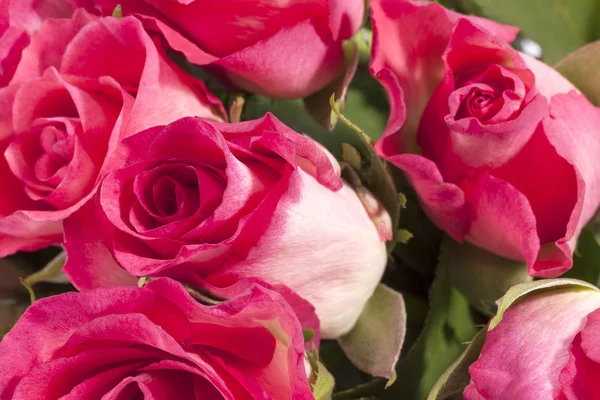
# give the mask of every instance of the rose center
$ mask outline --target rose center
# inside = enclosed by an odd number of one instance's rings
[[[5,157],[13,174],[19,178],[25,185],[25,191],[32,200],[39,200],[51,194],[65,178],[70,163],[73,158],[75,149],[75,131],[80,128],[77,123],[67,124],[53,122],[44,126],[38,126],[28,131],[17,134],[5,152]]]
[[[486,120],[497,113],[498,109],[502,107],[502,103],[498,101],[501,96],[497,91],[489,89],[485,90],[478,88],[473,88],[462,103],[458,111],[457,116],[458,118],[475,117],[482,121]]]
[[[58,174],[61,181],[66,173],[66,168],[72,159],[74,152],[74,137],[69,135],[64,131],[52,126],[47,126],[42,129],[39,139],[41,153],[35,162],[34,169],[36,178],[42,181],[46,181]]]

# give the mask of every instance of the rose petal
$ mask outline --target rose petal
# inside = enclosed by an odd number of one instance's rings
[[[244,261],[225,267],[217,274],[208,279],[216,281],[252,276],[273,283],[282,283],[289,287],[314,305],[321,322],[322,335],[327,338],[338,337],[352,327],[379,280],[385,264],[385,245],[380,240],[376,229],[353,190],[347,185],[335,193],[317,183],[312,177],[303,172],[293,174],[288,191],[279,203],[278,210],[266,231]],[[343,282],[338,280],[333,286],[331,271],[342,269],[346,272]],[[320,252],[318,242],[322,242],[325,237],[328,243],[326,251]],[[319,236],[305,229],[308,220],[313,229],[320,231]],[[305,265],[313,266],[310,274],[302,273]],[[355,255],[348,256],[349,249],[356,249]],[[361,245],[351,245],[354,240]],[[352,303],[353,307],[341,306]],[[329,200],[335,195],[336,201]]]
[[[532,296],[510,307],[505,313],[499,325],[487,333],[486,340],[478,361],[471,365],[469,369],[472,381],[471,388],[465,391],[465,400],[471,400],[481,398],[473,394],[475,390],[487,400],[501,400],[509,399],[538,400],[542,398],[556,398],[560,390],[559,375],[569,357],[568,346],[585,324],[587,314],[600,307],[600,297],[597,292],[588,290],[577,291],[573,290]]]
[[[442,57],[451,35],[453,26],[459,20],[467,19],[502,39],[512,41],[518,31],[514,28],[484,19],[465,16],[448,10],[438,4],[413,1],[375,0],[371,2],[373,26],[373,36],[372,57],[370,65],[371,74],[377,78],[389,94],[394,90],[390,86],[391,78],[379,79],[380,72],[387,69],[392,72],[404,92],[408,118],[395,142],[404,144],[402,151],[417,152],[412,147],[407,148],[406,143],[414,143],[421,116],[432,93],[443,77],[443,64]],[[387,135],[393,134],[388,122]],[[423,25],[432,28],[424,30]]]
[[[465,239],[472,243],[487,250],[505,257],[520,260],[525,260],[532,269],[540,248],[540,244],[536,229],[536,220],[528,199],[512,185],[483,171],[479,171],[460,186],[469,194],[468,198],[471,220],[471,227]]]
[[[67,253],[67,259],[63,270],[72,284],[80,290],[86,291],[94,288],[126,285],[135,286],[137,282],[137,278],[129,274],[116,263],[111,253],[104,243],[101,229],[90,229],[88,221],[96,221],[103,216],[100,216],[94,199],[86,203],[82,208],[65,220],[64,224],[65,238],[64,246]]]

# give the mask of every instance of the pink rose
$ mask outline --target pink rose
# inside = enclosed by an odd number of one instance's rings
[[[563,77],[547,65],[513,50],[507,42],[514,38],[515,30],[486,20],[465,17],[447,10],[437,4],[408,1],[377,0],[372,2],[374,34],[371,72],[385,87],[391,102],[391,113],[385,133],[376,145],[377,152],[401,169],[418,193],[424,209],[435,223],[458,241],[465,240],[504,257],[527,261],[531,276],[548,277],[560,275],[571,267],[573,250],[580,231],[600,204],[600,167],[596,161],[600,154],[600,112]]]
[[[0,0],[0,87],[6,86],[12,78],[21,56],[22,51],[31,42],[31,37],[35,35],[40,28],[44,20],[51,18],[69,18],[72,14],[72,9],[66,0]]]
[[[551,399],[564,400],[571,399],[590,400],[600,398],[600,384],[598,378],[600,371],[600,292],[596,289],[577,287],[550,289],[527,295],[506,310],[499,324],[487,333],[486,340],[478,360],[470,366],[471,383],[464,391],[464,400],[504,400],[509,399],[530,400]]]
[[[133,287],[102,288],[84,294],[71,292],[35,301],[0,343],[0,398],[5,399],[47,399],[62,398],[85,399],[231,399],[313,399],[304,362],[304,343],[302,327],[291,306],[275,291],[255,283],[241,282],[221,293],[227,295],[227,300],[215,306],[200,304],[177,282],[165,278],[153,281],[141,288]],[[296,296],[293,301],[303,302]]]
[[[216,285],[226,285],[245,277],[256,277],[272,284],[285,284],[315,305],[326,338],[336,337],[351,329],[379,281],[387,260],[384,241],[391,232],[379,233],[355,191],[340,179],[338,163],[316,142],[291,130],[269,114],[262,119],[235,124],[216,123],[196,118],[184,118],[165,127],[159,126],[129,137],[114,155],[122,165],[102,181],[97,197],[65,222],[66,247],[68,260],[64,270],[74,284],[81,290],[120,284],[134,284],[141,276],[169,276],[182,281],[204,278]]]
[[[159,124],[165,124],[189,114],[219,119],[223,108],[202,84],[172,68],[166,56],[157,50],[138,20],[130,17],[119,20],[112,18],[96,18],[78,10],[72,19],[50,19],[44,22],[29,46],[25,49],[10,85],[0,90],[0,191],[11,195],[0,197],[0,257],[22,250],[32,250],[62,241],[62,221],[80,207],[93,195],[98,182],[107,166],[105,160],[122,138],[140,130]]]
[[[109,16],[117,4],[121,4],[124,15],[134,14],[141,19],[148,30],[161,33],[169,47],[182,53],[192,63],[203,66],[224,80],[244,90],[278,98],[297,98],[306,96],[324,87],[340,73],[344,64],[343,41],[352,37],[362,23],[364,8],[364,0],[306,0],[302,1],[244,0],[168,0],[159,2],[150,0],[71,0],[74,5]]]

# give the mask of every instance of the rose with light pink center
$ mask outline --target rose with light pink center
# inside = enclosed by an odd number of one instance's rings
[[[600,394],[600,385],[597,379],[600,367],[600,293],[596,288],[567,287],[548,289],[524,296],[505,311],[499,324],[487,332],[485,342],[478,360],[469,367],[471,382],[464,392],[464,400],[492,400],[515,399],[531,400],[546,399],[566,400],[575,399],[596,399]]]
[[[124,139],[109,163],[116,166],[100,183],[97,195],[65,222],[66,249],[68,257],[64,270],[74,284],[81,290],[124,284],[135,285],[141,276],[168,276],[187,283],[201,277],[218,286],[226,286],[246,277],[256,277],[272,284],[285,284],[314,304],[326,337],[336,338],[351,329],[379,281],[387,260],[385,245],[391,234],[389,216],[364,188],[359,195],[340,178],[339,164],[321,145],[295,132],[268,113],[263,119],[233,124],[218,123],[196,118],[184,118],[168,125],[151,128]],[[96,221],[98,229],[88,230],[89,221]],[[382,224],[374,225],[374,213]]]

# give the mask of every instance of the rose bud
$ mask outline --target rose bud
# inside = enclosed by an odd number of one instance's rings
[[[186,282],[200,277],[222,287],[245,277],[256,277],[271,284],[285,284],[314,305],[322,325],[323,337],[337,337],[351,329],[382,276],[387,259],[384,241],[389,239],[390,232],[379,232],[355,191],[340,178],[339,166],[330,154],[314,141],[293,131],[268,113],[263,119],[233,124],[217,123],[197,118],[184,118],[169,125],[152,128],[125,139],[115,155],[121,165],[101,182],[98,195],[65,222],[66,247],[68,258],[64,271],[76,287],[83,291],[102,286],[136,283],[138,276],[168,276]]]
[[[600,112],[563,77],[552,68],[511,48],[508,42],[517,34],[515,29],[477,18],[468,18],[447,10],[438,4],[407,1],[376,0],[372,2],[374,35],[371,71],[386,89],[391,105],[391,115],[384,134],[376,144],[377,153],[401,169],[418,194],[424,210],[436,225],[458,241],[466,240],[486,250],[511,259],[527,261],[530,275],[540,277],[559,276],[572,266],[572,254],[580,231],[600,204],[600,169],[593,167],[600,154]]]
[[[487,332],[485,342],[478,360],[469,367],[471,382],[464,392],[464,400],[494,400],[517,399],[527,400],[550,399],[573,399],[590,400],[600,398],[600,384],[596,381],[600,370],[600,292],[595,287],[566,285],[553,287],[526,294],[505,310],[498,324]]]
[[[305,365],[303,327],[294,310],[277,291],[253,282],[240,282],[227,290],[227,300],[217,305],[209,306],[198,303],[179,283],[163,277],[141,287],[102,288],[86,293],[71,292],[35,301],[0,343],[0,398],[13,400],[70,398],[85,399],[262,399],[313,399]],[[296,296],[295,301],[306,302]]]
[[[297,98],[304,97],[324,87],[340,74],[344,64],[343,41],[352,37],[362,24],[364,9],[364,0],[311,0],[278,2],[262,0],[207,0],[170,1],[132,0],[72,0],[73,4],[109,16],[117,4],[121,5],[124,15],[132,14],[141,19],[148,30],[160,33],[170,48],[181,53],[192,63],[205,67],[223,80],[243,90],[278,98]]]
[[[157,49],[139,21],[131,17],[122,19],[106,18],[99,19],[79,10],[71,19],[47,19],[23,54],[10,85],[0,90],[0,192],[7,194],[0,198],[0,257],[22,250],[33,250],[63,241],[62,220],[79,208],[93,195],[106,167],[106,158],[121,139],[141,129],[175,120],[187,115],[196,115],[221,119],[217,101],[204,87],[202,83],[182,74],[172,67],[166,56]]]

